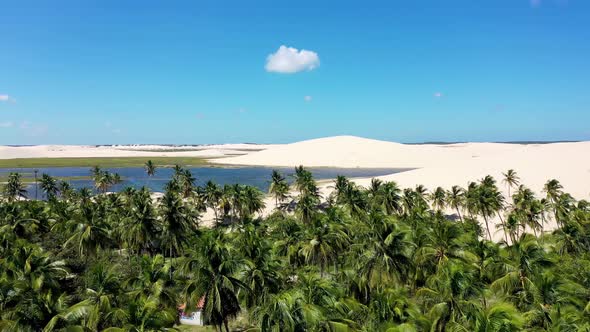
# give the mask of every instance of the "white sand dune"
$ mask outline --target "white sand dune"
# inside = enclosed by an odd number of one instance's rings
[[[538,144],[473,143],[409,145],[350,136],[338,136],[305,141],[278,146],[246,155],[220,159],[216,162],[231,164],[281,166],[293,166],[302,165],[310,167],[315,166],[379,168],[416,168],[413,170],[380,177],[384,180],[393,180],[403,187],[411,187],[422,184],[432,189],[438,186],[449,188],[453,185],[466,186],[469,181],[476,181],[487,175],[492,175],[497,179],[501,188],[502,172],[512,169],[516,170],[525,185],[540,194],[544,183],[549,179],[556,178],[561,182],[565,190],[578,199],[588,198],[590,191],[590,142]],[[371,179],[357,179],[357,183],[367,185]]]
[[[0,146],[0,159],[21,158],[93,157],[156,156],[188,156],[214,158],[213,162],[238,165],[291,166],[303,165],[309,167],[326,166],[348,168],[414,168],[412,170],[380,177],[384,181],[396,181],[402,188],[411,187],[422,184],[431,190],[439,186],[448,189],[454,185],[466,186],[471,181],[475,181],[492,174],[507,197],[507,188],[502,182],[502,173],[510,169],[515,169],[521,179],[521,183],[532,189],[540,197],[545,181],[555,178],[560,181],[566,191],[578,199],[590,199],[590,142],[538,144],[466,143],[442,145],[436,144],[409,145],[350,136],[335,136],[282,145],[263,145],[241,144],[212,145],[195,147],[145,146],[39,146],[17,147]],[[274,206],[273,200],[268,197],[264,214],[270,213]],[[204,224],[211,224],[213,216],[209,210],[203,217]],[[354,179],[357,184],[368,186],[370,178]],[[327,196],[331,190],[327,183],[320,188],[323,195]],[[495,233],[496,240],[501,237],[500,233]]]
[[[92,146],[70,145],[50,145],[28,146],[0,146],[0,159],[31,158],[81,158],[104,157],[198,157],[211,158],[229,156],[242,155],[270,147],[272,145],[236,144],[225,144],[223,145],[182,146],[145,145]]]
[[[434,144],[411,145],[380,141],[350,136],[340,136],[305,141],[276,147],[243,156],[218,159],[220,163],[251,165],[288,166],[303,165],[309,167],[315,166],[350,167],[415,168],[411,170],[379,177],[383,181],[396,181],[401,188],[411,188],[421,184],[432,190],[439,186],[448,189],[455,185],[466,187],[470,181],[477,181],[488,175],[492,175],[507,198],[507,188],[502,182],[502,173],[514,168],[521,179],[521,183],[533,190],[539,196],[544,195],[541,190],[548,179],[559,179],[565,190],[577,199],[590,199],[590,142],[538,144],[468,143],[442,145]],[[499,241],[502,237],[502,232],[495,230],[500,221],[496,218],[491,220],[494,239]],[[370,183],[371,178],[353,179],[357,184],[367,187]],[[322,195],[327,196],[332,189],[330,185],[326,184],[320,187]],[[269,199],[265,213],[269,213],[273,205]],[[550,222],[546,229],[551,230],[556,226]]]

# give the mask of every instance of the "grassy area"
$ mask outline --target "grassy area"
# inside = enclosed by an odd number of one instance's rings
[[[205,159],[197,157],[98,157],[94,158],[30,158],[8,159],[0,159],[0,168],[30,168],[53,167],[90,167],[94,166],[109,167],[142,167],[148,159],[159,167],[169,167],[177,164],[183,166],[202,166],[209,165]]]
[[[57,176],[59,177],[54,177],[55,179],[59,180],[68,181],[85,180],[89,180],[93,179],[89,176],[69,176],[61,177]],[[34,177],[28,176],[24,176],[21,172],[22,178],[22,182],[26,184],[31,184],[35,182],[35,181]],[[6,183],[8,180],[8,176],[0,176],[0,183]],[[122,179],[124,179],[123,176]],[[40,180],[40,175],[39,178]]]

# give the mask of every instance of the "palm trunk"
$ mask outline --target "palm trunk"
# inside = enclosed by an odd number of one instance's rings
[[[508,243],[508,238],[506,232],[506,225],[502,217],[500,212],[498,210],[497,214],[501,221],[503,229],[504,237],[506,242]]]
[[[543,213],[541,223],[541,241],[544,245],[544,228],[545,218]]]
[[[224,318],[223,321],[224,327],[225,325],[226,332],[230,332],[228,324],[228,322],[227,318]]]
[[[455,206],[455,208],[457,212],[460,219],[461,223],[463,223],[463,218],[458,207],[459,206]]]
[[[492,239],[492,238],[489,226],[488,220],[485,214],[483,214],[484,219],[486,226],[487,231],[489,238],[490,242]]]

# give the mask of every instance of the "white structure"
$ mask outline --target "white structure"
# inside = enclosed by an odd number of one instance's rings
[[[189,314],[191,315],[186,315],[183,313],[180,318],[180,323],[186,325],[192,325],[203,326],[202,315],[201,309],[196,311]]]

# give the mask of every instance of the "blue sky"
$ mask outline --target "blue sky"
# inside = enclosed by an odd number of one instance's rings
[[[440,141],[590,140],[590,0],[504,0],[302,1],[54,1],[0,0],[0,144],[222,143],[227,142],[290,142],[304,139],[343,134],[404,142]],[[281,45],[296,49],[276,55]],[[267,63],[271,54],[276,54],[272,65]]]

